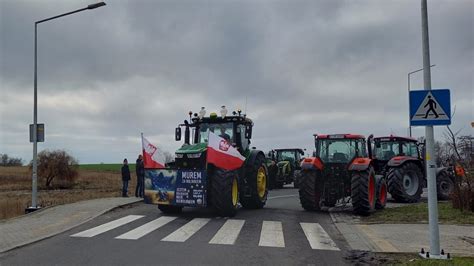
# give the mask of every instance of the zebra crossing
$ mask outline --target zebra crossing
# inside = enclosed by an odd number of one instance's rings
[[[314,250],[329,250],[338,251],[340,250],[336,244],[319,223],[300,222],[298,227],[302,230],[310,247]],[[258,246],[264,247],[285,248],[285,237],[283,231],[285,224],[280,221],[262,221],[260,229]],[[227,219],[212,237],[208,243],[212,245],[234,245],[239,237],[247,220],[235,219]],[[162,216],[117,236],[113,239],[124,240],[137,240],[157,230],[166,225],[176,221],[180,218],[171,216]],[[207,218],[194,218],[189,221],[160,240],[163,242],[185,242],[207,225],[213,219]],[[78,238],[91,238],[118,228],[125,225],[136,221],[145,217],[144,215],[129,215],[124,217],[117,219],[71,235],[71,237]]]

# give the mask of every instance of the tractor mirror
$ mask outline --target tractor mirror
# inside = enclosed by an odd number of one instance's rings
[[[175,139],[176,141],[180,141],[181,139],[181,128],[179,127],[178,126],[175,130]]]
[[[250,125],[246,125],[246,129],[245,136],[246,139],[251,139],[252,135],[252,126]]]

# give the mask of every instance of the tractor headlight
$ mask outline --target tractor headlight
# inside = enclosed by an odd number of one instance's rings
[[[191,159],[192,157],[192,159],[199,158],[200,158],[201,154],[202,153],[194,153],[190,154],[187,154],[187,157]]]
[[[180,159],[184,157],[184,154],[180,153],[176,153],[175,155],[177,159],[178,157]]]

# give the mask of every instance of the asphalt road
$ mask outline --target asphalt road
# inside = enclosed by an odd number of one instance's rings
[[[0,265],[149,265],[172,264],[184,265],[195,264],[232,265],[336,265],[347,264],[343,257],[348,248],[344,239],[335,227],[327,213],[311,213],[303,211],[300,207],[296,189],[287,188],[271,191],[265,208],[258,210],[240,209],[237,215],[231,219],[218,217],[209,209],[184,209],[182,214],[165,216],[154,206],[141,203],[114,210],[78,227],[59,235],[4,254],[0,258]]]

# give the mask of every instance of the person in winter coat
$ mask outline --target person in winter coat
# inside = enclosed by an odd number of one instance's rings
[[[130,178],[130,172],[127,159],[125,158],[123,162],[123,165],[121,169],[122,179],[123,184],[122,191],[122,197],[128,197],[128,185]]]
[[[135,197],[138,197],[143,198],[144,196],[144,178],[145,174],[143,158],[142,155],[139,155],[137,160],[136,161],[136,166],[137,184],[135,193]]]

